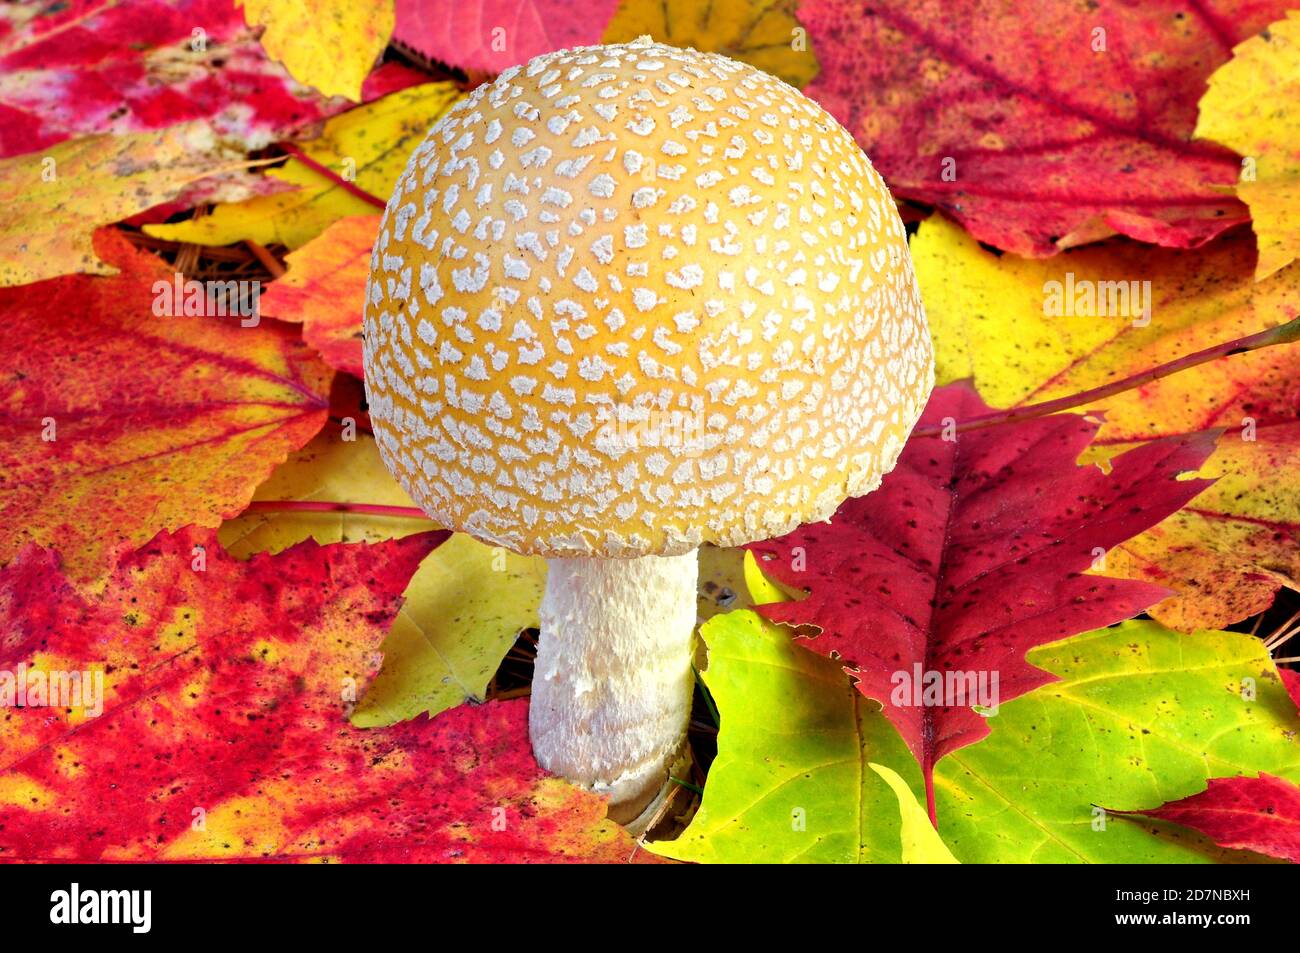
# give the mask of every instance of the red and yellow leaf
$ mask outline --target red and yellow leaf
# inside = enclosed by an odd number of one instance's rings
[[[1107,5],[1030,3],[1025,0],[885,0],[864,5],[854,0],[804,0],[797,13],[810,32],[823,71],[806,90],[853,133],[896,194],[937,206],[963,223],[975,238],[1021,255],[1043,256],[1117,233],[1171,247],[1197,246],[1248,217],[1244,206],[1230,195],[1239,167],[1235,156],[1210,143],[1192,141],[1199,99],[1214,68],[1229,59],[1233,45],[1284,14],[1284,0],[1218,1],[1188,6],[1166,0]]]
[[[1300,863],[1300,787],[1285,779],[1262,773],[1257,777],[1209,778],[1206,791],[1151,809],[1136,813],[1190,827],[1208,836],[1223,847],[1250,851]]]
[[[0,656],[5,672],[23,672],[27,687],[61,673],[100,673],[102,688],[97,704],[9,707],[0,723],[0,860],[440,861],[630,860],[636,848],[626,833],[605,819],[602,799],[542,774],[529,754],[525,701],[455,709],[434,721],[420,720],[381,730],[353,729],[345,714],[379,665],[378,647],[401,602],[400,593],[422,558],[448,534],[439,531],[376,544],[300,544],[279,554],[238,562],[219,549],[214,534],[188,530],[160,537],[124,558],[98,592],[64,578],[52,553],[30,547],[0,574],[0,627],[7,635]]]
[[[91,236],[97,227],[113,223],[176,197],[187,184],[232,166],[203,155],[213,147],[209,131],[197,125],[172,127],[160,132],[117,136],[99,135],[61,143],[45,151],[0,160],[0,202],[7,212],[0,228],[0,287],[26,284],[68,273],[113,274],[116,269],[96,257]]]
[[[61,548],[69,576],[87,580],[108,571],[119,548],[137,548],[161,530],[192,524],[213,527],[241,510],[277,463],[308,442],[326,421],[331,373],[286,326],[267,321],[244,328],[243,319],[155,315],[160,290],[175,286],[177,275],[157,257],[136,251],[118,232],[102,231],[95,240],[98,253],[122,273],[110,278],[70,276],[0,292],[9,334],[31,346],[6,348],[0,356],[0,379],[4,387],[0,441],[0,564],[10,560],[26,542]]]
[[[1294,224],[1300,215],[1300,11],[1290,11],[1288,16],[1235,47],[1233,58],[1210,77],[1209,89],[1201,100],[1196,136],[1220,142],[1245,156],[1236,194],[1249,206],[1259,251],[1256,278],[1263,279],[1300,257],[1300,229]]]
[[[1074,462],[1095,434],[1097,424],[1077,415],[1057,415],[941,437],[913,436],[878,491],[845,502],[827,525],[809,525],[778,539],[749,545],[763,570],[807,598],[757,607],[771,621],[821,630],[802,645],[843,662],[862,694],[879,702],[930,779],[937,760],[988,735],[988,721],[973,708],[977,698],[917,697],[914,690],[933,676],[974,675],[992,686],[994,708],[1052,680],[1052,675],[1025,662],[1025,653],[1034,646],[1130,618],[1168,593],[1145,583],[1086,574],[1100,554],[1177,510],[1205,486],[1206,481],[1177,479],[1200,466],[1214,442],[1205,436],[1149,443],[1113,460],[1110,473]],[[989,411],[969,387],[955,385],[934,391],[920,425],[939,426]]]
[[[377,215],[344,218],[331,225],[318,237],[287,256],[288,273],[271,284],[261,300],[263,313],[271,317],[303,324],[303,339],[319,352],[328,365],[359,377],[363,375],[361,331],[363,305],[372,249],[381,216]]]
[[[1020,406],[1067,396],[1139,373],[1208,347],[1277,326],[1300,314],[1300,267],[1287,268],[1264,283],[1253,282],[1254,252],[1249,234],[1233,235],[1195,252],[1140,248],[1118,241],[1037,262],[990,254],[955,226],[937,216],[922,224],[912,243],[913,258],[934,339],[938,383],[973,378],[982,397],[996,407]],[[1300,344],[1267,348],[1197,366],[1089,406],[1105,416],[1089,455],[1099,459],[1141,442],[1218,428],[1227,430],[1200,475],[1219,478],[1188,507],[1109,554],[1107,572],[1162,584],[1180,592],[1151,612],[1164,624],[1181,629],[1225,626],[1267,608],[1281,585],[1300,589]],[[1050,305],[1053,295],[1086,304],[1087,291],[1094,304],[1057,313]]]
[[[105,3],[100,0],[44,0],[0,6],[0,122],[0,156],[31,152],[80,135],[149,131],[191,120],[203,120],[219,144],[242,150],[260,149],[296,129],[348,108],[346,100],[325,98],[297,82],[267,56],[232,0],[133,0],[129,3]],[[419,72],[394,64],[380,66],[365,83],[364,98],[369,101],[421,81]]]

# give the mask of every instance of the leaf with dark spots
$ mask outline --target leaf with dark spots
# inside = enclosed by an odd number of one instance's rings
[[[542,773],[529,753],[525,701],[458,708],[439,717],[370,731],[350,727],[346,715],[380,665],[379,646],[400,605],[402,591],[422,559],[451,534],[438,530],[379,543],[302,544],[240,562],[224,552],[210,533],[191,529],[159,537],[121,561],[100,590],[78,585],[60,572],[56,553],[30,546],[0,574],[0,667],[9,672],[102,672],[99,705],[5,707],[0,729],[0,859],[85,861],[168,860],[284,861],[629,860],[637,850],[626,833],[606,820],[603,800]],[[191,568],[197,546],[207,553],[203,571]]]
[[[1261,772],[1258,777],[1209,778],[1206,790],[1155,809],[1131,812],[1193,828],[1206,835],[1223,847],[1250,851],[1300,863],[1300,787],[1288,780]]]
[[[495,74],[551,50],[597,44],[617,5],[617,0],[593,0],[580,4],[559,0],[397,0],[394,39],[431,59],[463,70]]]
[[[975,238],[1019,255],[1042,256],[1117,233],[1166,246],[1193,247],[1248,219],[1246,207],[1230,194],[1240,169],[1237,157],[1217,145],[1193,140],[1198,101],[1214,68],[1230,59],[1233,45],[1284,14],[1288,4],[1279,0],[1255,0],[1242,4],[1211,0],[1180,21],[1181,4],[1167,0],[1112,5],[1091,14],[1075,3],[1044,4],[1013,0],[804,0],[798,10],[823,69],[805,91],[827,108],[857,139],[896,195],[935,205],[959,220]]]
[[[957,434],[954,440],[914,436],[878,491],[845,502],[827,525],[807,526],[779,539],[749,545],[762,568],[788,588],[808,590],[806,598],[758,608],[771,621],[821,630],[800,645],[841,660],[863,694],[880,702],[930,779],[939,758],[988,735],[988,720],[975,711],[975,697],[944,695],[942,705],[911,697],[915,681],[928,677],[980,679],[993,688],[995,706],[1052,680],[1050,675],[1026,663],[1025,652],[1035,646],[1129,618],[1169,593],[1159,586],[1085,573],[1105,551],[1167,516],[1202,490],[1208,481],[1178,479],[1179,474],[1196,469],[1213,448],[1212,434],[1157,441],[1114,459],[1111,472],[1075,463],[1099,425],[1077,415],[1057,415]],[[967,385],[936,389],[922,417],[922,426],[979,416],[989,409]],[[854,578],[847,567],[862,566],[866,575]],[[863,607],[848,608],[849,599],[863,599]]]
[[[35,3],[0,6],[0,72],[13,79],[0,92],[0,157],[30,152],[88,133],[123,133],[149,131],[192,120],[201,121],[221,143],[243,150],[257,150],[301,127],[348,108],[344,98],[329,99],[293,79],[265,54],[239,8],[229,0],[139,0],[129,3],[104,3],[99,0],[47,0]],[[365,85],[363,96],[368,101],[421,81],[419,72],[391,63],[372,72]]]
[[[39,342],[39,346],[6,348],[0,356],[0,380],[22,380],[4,392],[0,431],[0,565],[12,558],[25,542],[60,547],[69,576],[83,580],[108,572],[119,549],[135,549],[161,531],[193,524],[212,527],[241,510],[276,464],[311,440],[327,419],[330,372],[286,326],[265,320],[246,328],[239,317],[173,316],[159,307],[158,287],[174,289],[177,274],[160,259],[135,250],[119,233],[105,230],[95,237],[98,254],[122,272],[109,278],[70,276],[0,291],[0,306],[13,339]]]

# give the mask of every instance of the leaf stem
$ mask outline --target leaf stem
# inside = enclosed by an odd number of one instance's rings
[[[1101,400],[1210,361],[1276,345],[1300,342],[1300,316],[1278,326],[1208,348],[1111,383],[1057,399],[999,411],[967,419],[956,424],[955,431],[962,432],[1049,415]],[[944,430],[942,425],[928,425],[914,429],[913,436],[922,437],[940,436]]]
[[[287,142],[281,142],[280,147],[284,152],[305,165],[337,186],[358,198],[381,209],[385,209],[387,203],[343,177],[327,166],[309,156],[295,144]]]
[[[324,501],[253,501],[246,508],[246,512],[349,512],[367,515],[428,520],[426,515],[420,508],[374,504]]]

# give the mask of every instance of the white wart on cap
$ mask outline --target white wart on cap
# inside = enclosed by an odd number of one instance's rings
[[[892,467],[933,383],[931,347],[900,221],[889,193],[849,134],[804,95],[765,73],[721,56],[641,41],[622,45],[574,49],[541,56],[478,88],[437,123],[412,157],[386,210],[373,258],[364,324],[367,393],[381,455],[408,492],[437,522],[521,552],[570,557],[685,553],[705,542],[733,545],[786,533],[801,523],[828,518],[845,497],[866,494]]]

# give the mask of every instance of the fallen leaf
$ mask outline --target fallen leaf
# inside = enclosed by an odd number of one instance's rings
[[[434,715],[467,701],[482,702],[489,684],[521,631],[539,626],[538,612],[547,573],[546,561],[482,543],[458,533],[438,552],[425,561],[407,592],[408,601],[384,644],[385,664],[351,720],[358,727],[384,726],[425,714]]]
[[[602,799],[541,773],[528,750],[525,702],[460,708],[437,719],[372,731],[353,729],[346,722],[347,707],[375,669],[380,641],[415,565],[447,534],[438,531],[373,545],[304,543],[275,556],[257,556],[243,564],[226,555],[211,535],[190,530],[159,538],[123,560],[100,591],[93,592],[62,577],[54,554],[31,547],[0,573],[0,627],[8,634],[2,652],[6,672],[102,672],[101,712],[87,706],[9,708],[0,726],[5,742],[0,760],[0,857],[16,860],[111,861],[181,860],[398,861],[628,861],[636,850],[627,833],[605,819]],[[196,546],[205,546],[204,571],[192,569]]]
[[[1108,819],[1098,806],[1123,810],[1151,808],[1202,789],[1208,777],[1265,771],[1300,781],[1300,719],[1287,697],[1262,641],[1246,634],[1207,630],[1180,634],[1149,621],[1131,621],[1034,650],[1028,660],[1060,679],[1001,708],[988,739],[950,756],[936,778],[940,829],[955,855],[965,863],[1133,862],[1242,861],[1201,838]]]
[[[785,633],[748,610],[717,616],[699,629],[709,660],[701,675],[721,714],[717,756],[710,768],[701,805],[686,831],[675,840],[650,843],[649,850],[674,859],[708,863],[898,863],[902,858],[899,801],[884,779],[866,768],[868,761],[890,764],[919,789],[920,775],[895,731],[875,707],[854,690],[837,664],[798,648]]]
[[[362,83],[388,44],[394,25],[393,0],[372,0],[360,4],[343,0],[235,0],[243,8],[249,27],[265,27],[260,40],[271,59],[282,63],[294,78],[328,96],[341,95],[358,102],[362,97]]]
[[[604,31],[603,43],[628,43],[643,35],[650,35],[654,40],[674,46],[718,53],[750,64],[800,89],[818,73],[816,54],[809,48],[807,32],[794,17],[798,0],[723,0],[702,4],[689,0],[623,0]]]
[[[1295,670],[1281,667],[1278,671],[1286,688],[1289,695],[1298,708],[1300,708],[1300,673]]]
[[[1158,366],[1201,349],[1274,327],[1300,314],[1300,267],[1285,269],[1263,284],[1252,281],[1254,254],[1249,235],[1226,237],[1195,253],[1136,247],[1120,242],[1078,250],[1045,262],[991,255],[953,224],[937,217],[923,223],[912,241],[912,256],[934,340],[937,383],[973,378],[982,398],[997,407],[1021,406],[1078,393]],[[1105,417],[1087,458],[1103,459],[1138,443],[1217,428],[1228,429],[1199,475],[1219,478],[1187,507],[1107,555],[1106,572],[1168,586],[1180,592],[1151,611],[1161,622],[1181,629],[1228,625],[1268,608],[1280,586],[1300,587],[1300,346],[1286,345],[1217,360],[1089,405]],[[1067,287],[1075,287],[1074,302],[1113,287],[1120,306],[1124,287],[1137,296],[1118,309],[1090,309],[1081,313],[1045,314],[1050,288],[1065,297]]]
[[[772,622],[817,627],[818,633],[798,644],[841,661],[863,695],[879,702],[920,763],[927,784],[939,759],[986,736],[989,721],[972,706],[1004,703],[1051,680],[1051,676],[1025,662],[1025,651],[1039,644],[1131,617],[1168,593],[1147,583],[1084,574],[1101,554],[1185,504],[1206,482],[1176,478],[1200,465],[1214,444],[1205,436],[1148,444],[1113,460],[1110,473],[1074,462],[1095,433],[1097,424],[1079,416],[1062,414],[955,435],[955,439],[913,436],[879,489],[863,497],[846,500],[827,525],[807,525],[784,537],[748,545],[762,570],[790,589],[807,591],[807,598],[757,607]],[[921,427],[976,416],[989,409],[968,387],[956,385],[934,391],[921,417]],[[935,676],[949,688],[931,700],[928,685]],[[950,673],[980,678],[981,682],[963,681],[957,694]]]
[[[229,168],[229,164],[203,156],[211,147],[211,138],[201,126],[177,126],[160,132],[118,136],[100,135],[61,143],[45,151],[0,160],[0,201],[6,209],[5,224],[0,229],[0,287],[25,284],[70,273],[113,274],[116,270],[95,256],[92,239],[93,231],[177,196],[186,184]]]
[[[521,64],[540,54],[566,48],[599,44],[602,29],[611,16],[618,0],[588,0],[580,5],[565,0],[397,0],[394,39],[430,59],[465,70],[492,75]]]
[[[1290,11],[1286,17],[1236,46],[1233,57],[1210,76],[1209,89],[1200,101],[1196,136],[1226,145],[1245,157],[1236,193],[1249,206],[1258,245],[1257,281],[1270,276],[1300,256],[1300,232],[1293,223],[1300,212],[1300,11]]]
[[[381,215],[376,214],[341,219],[333,223],[319,236],[286,257],[287,273],[270,285],[260,301],[263,313],[271,317],[302,324],[304,340],[319,352],[330,366],[361,378],[363,372],[361,331],[364,301],[372,248],[377,236]]]
[[[986,738],[943,759],[935,773],[938,827],[948,848],[961,863],[1239,863],[1250,858],[1217,847],[1203,835],[1146,822],[1118,822],[1096,805],[1130,810],[1152,808],[1203,789],[1207,776],[1265,772],[1300,781],[1300,721],[1260,640],[1242,633],[1205,631],[1182,635],[1148,621],[1131,621],[1030,650],[1029,661],[1058,679],[1000,707]],[[705,680],[719,709],[718,755],[709,772],[700,809],[678,840],[649,844],[653,851],[681,859],[714,862],[901,860],[898,802],[867,764],[883,764],[902,776],[914,797],[921,792],[919,768],[887,721],[851,688],[832,662],[799,649],[784,631],[743,610],[713,619],[700,632],[710,651]],[[1247,678],[1257,683],[1254,694],[1244,691]]]
[[[886,766],[874,763],[868,763],[869,768],[885,780],[898,799],[901,817],[902,862],[910,864],[951,864],[958,863],[941,839],[913,791],[896,771]]]
[[[461,95],[455,84],[442,81],[406,89],[328,120],[320,137],[302,144],[304,154],[383,202],[389,197],[413,150],[436,121]],[[298,187],[297,191],[258,197],[242,202],[216,206],[210,215],[174,224],[145,226],[146,234],[174,241],[219,246],[245,240],[297,248],[312,240],[338,219],[378,213],[376,205],[351,193],[294,158],[267,174]]]
[[[219,144],[241,153],[261,149],[301,127],[348,108],[345,99],[327,99],[293,80],[281,66],[270,61],[231,0],[133,0],[129,3],[105,3],[98,0],[45,0],[0,6],[0,157],[41,150],[63,140],[92,133],[121,134],[154,130],[192,120],[201,120]],[[370,75],[363,90],[367,101],[422,81],[420,72],[388,63]]]
[[[521,630],[538,625],[538,610],[547,567],[544,559],[519,555],[457,534],[423,561],[405,592],[406,600],[383,645],[385,664],[352,718],[358,728],[386,725],[425,714],[434,715],[467,701],[482,702],[488,685]],[[329,501],[415,507],[381,463],[374,439],[366,433],[345,441],[332,426],[275,470],[254,494],[254,501]],[[223,524],[219,538],[232,554],[241,558],[257,552],[277,552],[308,537],[319,543],[382,540],[431,526],[428,521],[348,512],[319,513],[251,511]]]
[[[1192,140],[1197,103],[1211,70],[1228,59],[1232,45],[1282,15],[1286,2],[1251,2],[1243,7],[1218,0],[1188,8],[1167,0],[1092,9],[1083,4],[1044,4],[1006,0],[879,0],[864,6],[854,0],[804,0],[799,9],[823,69],[806,91],[853,133],[896,195],[937,206],[960,221],[975,238],[1020,255],[1043,256],[1116,233],[1176,248],[1197,246],[1248,217],[1245,207],[1230,195],[1239,170],[1238,159],[1216,145]]]
[[[213,526],[244,508],[255,488],[286,455],[307,443],[325,422],[330,373],[285,325],[241,326],[243,318],[155,316],[158,287],[173,287],[177,276],[161,259],[135,250],[120,234],[107,229],[96,236],[96,253],[122,273],[110,278],[71,276],[0,291],[0,303],[10,334],[33,345],[9,348],[0,357],[0,378],[5,386],[0,437],[0,564],[9,561],[27,541],[62,549],[67,574],[80,581],[110,569],[115,549],[138,547],[160,531],[190,524]]]
[[[1206,790],[1156,808],[1135,813],[1193,828],[1205,834],[1223,847],[1250,851],[1300,863],[1300,787],[1289,781],[1262,772],[1258,777],[1209,778]]]

